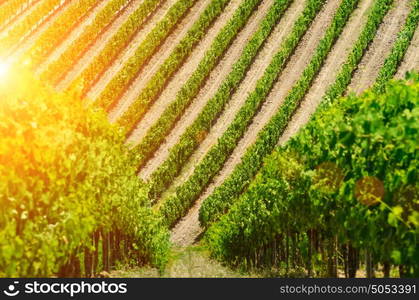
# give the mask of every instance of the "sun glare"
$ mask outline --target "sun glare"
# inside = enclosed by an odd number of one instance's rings
[[[9,70],[10,66],[8,63],[4,62],[0,62],[0,77],[4,77],[8,75]]]

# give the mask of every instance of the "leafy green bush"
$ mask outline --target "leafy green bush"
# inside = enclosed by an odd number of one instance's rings
[[[68,276],[93,275],[102,270],[107,270],[118,261],[135,260],[140,263],[149,263],[161,267],[165,265],[168,246],[168,232],[151,210],[144,185],[139,181],[131,162],[131,156],[124,143],[124,138],[121,132],[108,123],[104,114],[83,108],[81,101],[66,94],[57,94],[36,82],[24,70],[12,70],[10,76],[0,82],[0,240],[0,276]]]
[[[352,96],[342,99],[315,117],[302,131],[285,146],[276,150],[265,162],[264,166],[249,188],[220,220],[208,229],[206,239],[214,255],[231,263],[262,266],[285,263],[290,259],[308,270],[317,265],[321,269],[335,270],[327,275],[337,275],[333,261],[344,261],[345,267],[352,266],[352,272],[348,272],[347,276],[354,276],[358,263],[344,251],[363,253],[371,257],[372,264],[383,266],[385,276],[389,275],[389,265],[399,266],[400,276],[419,276],[419,185],[417,168],[419,156],[417,138],[419,131],[418,121],[419,113],[419,76],[411,75],[408,82],[394,81],[388,85],[384,94],[379,94],[369,91],[358,97]],[[276,244],[287,249],[285,258]]]

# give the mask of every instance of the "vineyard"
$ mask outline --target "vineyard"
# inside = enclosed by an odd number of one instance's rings
[[[154,267],[163,273],[173,248],[182,249],[198,244],[207,248],[212,257],[230,268],[244,272],[270,269],[274,276],[337,277],[419,277],[419,182],[418,163],[419,105],[419,0],[4,0],[0,5],[0,277],[26,276],[94,277],[108,273],[122,265]]]

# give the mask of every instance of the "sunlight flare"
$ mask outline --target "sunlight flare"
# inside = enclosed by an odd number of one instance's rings
[[[0,78],[4,78],[5,77],[9,74],[10,68],[10,64],[7,62],[0,62]]]

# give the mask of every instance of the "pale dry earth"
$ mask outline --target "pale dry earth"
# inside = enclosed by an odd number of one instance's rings
[[[137,49],[148,35],[165,16],[169,10],[176,2],[176,0],[167,0],[154,14],[150,20],[146,21],[139,31],[136,34],[132,40],[127,46],[110,65],[95,83],[90,88],[87,94],[88,99],[92,102],[96,100],[111,81],[124,67],[127,62],[133,57]],[[195,6],[192,6],[183,16],[182,20],[186,19]],[[172,32],[167,38],[174,34]],[[174,27],[178,28],[179,24]],[[124,92],[126,92],[127,86]]]

